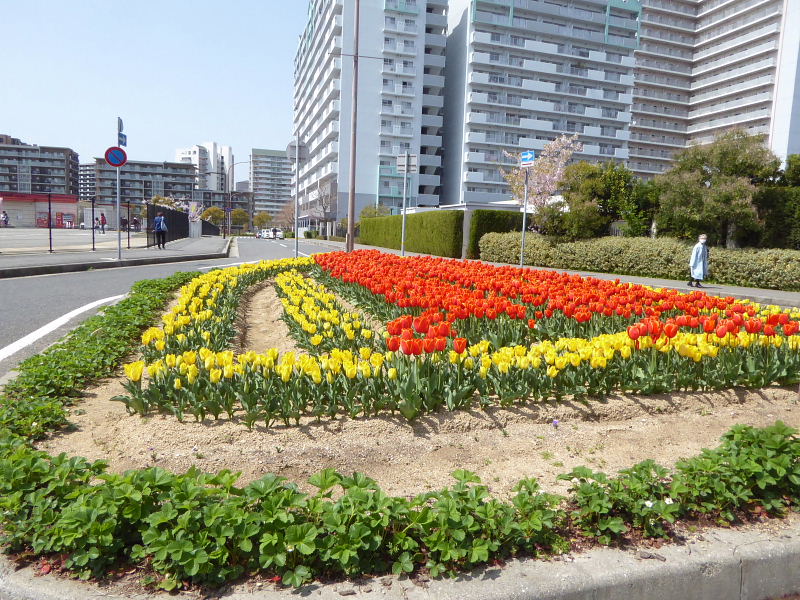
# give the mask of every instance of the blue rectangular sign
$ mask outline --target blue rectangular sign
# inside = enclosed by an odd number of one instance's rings
[[[118,133],[118,145],[121,146],[126,146],[127,144],[127,138],[126,134],[122,133]]]
[[[523,151],[521,154],[520,166],[523,167],[531,166],[535,159],[535,151],[531,150],[527,151]]]

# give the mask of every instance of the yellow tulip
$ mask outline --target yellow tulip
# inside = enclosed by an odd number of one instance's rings
[[[210,372],[210,381],[215,384],[219,382],[221,378],[223,373],[221,369],[212,369]]]
[[[141,379],[145,365],[143,361],[136,361],[136,362],[124,365],[124,370],[126,375],[131,381],[135,382],[139,382]]]
[[[388,378],[391,380],[396,380],[398,377],[398,372],[397,368],[393,367],[391,367],[388,371]]]
[[[176,378],[174,382],[173,386],[175,390],[179,390],[182,389],[182,383],[180,378]]]

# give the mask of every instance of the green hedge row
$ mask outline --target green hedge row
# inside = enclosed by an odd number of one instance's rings
[[[525,258],[526,265],[572,270],[633,275],[678,280],[688,280],[688,263],[693,243],[667,238],[638,238],[610,237],[566,243],[557,243],[539,235],[529,233],[526,237]],[[732,285],[792,291],[800,291],[800,251],[772,249],[730,249],[710,247],[710,279],[715,282]],[[480,258],[487,261],[514,264],[519,262],[521,234],[512,232],[503,234],[489,233],[480,239]]]
[[[467,258],[476,259],[480,257],[480,253],[479,244],[480,240],[485,234],[494,232],[498,233],[502,233],[514,231],[521,231],[523,218],[522,213],[518,212],[480,209],[473,211],[471,220],[467,254]]]
[[[405,247],[408,251],[454,258],[461,258],[463,239],[463,221],[464,215],[462,211],[440,210],[408,215],[406,222],[406,242]],[[367,218],[360,220],[360,243],[385,248],[400,249],[402,216],[394,216]]]

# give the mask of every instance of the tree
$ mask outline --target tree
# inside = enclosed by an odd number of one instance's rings
[[[179,210],[184,211],[188,210],[188,205],[184,202],[175,199],[171,197],[167,197],[159,195],[154,195],[151,199],[150,203],[160,206],[171,208],[175,210]]]
[[[778,179],[780,160],[764,145],[765,135],[751,136],[741,130],[731,130],[721,134],[710,144],[688,148],[675,157],[675,165],[670,171],[656,178],[656,183],[661,190],[657,219],[661,230],[667,230],[683,237],[693,237],[700,233],[707,232],[712,243],[725,242],[728,247],[736,246],[737,232],[752,230],[759,226],[757,212],[752,200],[756,184]]]
[[[255,215],[253,220],[254,222],[254,226],[258,229],[262,229],[266,227],[273,219],[272,215],[268,213],[264,212],[260,212]]]
[[[215,225],[219,226],[223,223],[225,214],[223,210],[218,207],[212,206],[205,210],[202,214],[202,219],[210,222]]]
[[[361,211],[359,217],[361,219],[378,217],[387,216],[391,214],[391,209],[387,206],[380,204],[378,205],[369,205],[364,207]]]
[[[281,209],[275,220],[275,224],[285,228],[294,229],[295,215],[295,204],[294,199],[290,199]]]
[[[528,170],[528,204],[538,218],[534,217],[536,222],[545,230],[547,229],[547,213],[541,210],[550,202],[562,179],[566,165],[574,153],[582,151],[583,145],[577,141],[578,133],[571,136],[563,135],[547,144],[530,167],[525,168],[517,167],[507,170],[501,168],[501,174],[510,186],[513,199],[519,204],[523,204],[525,191],[525,171]],[[508,156],[514,158],[519,164],[520,154],[504,153]]]
[[[245,225],[249,222],[249,216],[248,212],[241,208],[237,208],[231,212],[231,224],[234,226],[241,227]]]
[[[796,187],[800,187],[800,154],[792,154],[787,157],[786,166],[784,173],[784,179],[787,185]]]

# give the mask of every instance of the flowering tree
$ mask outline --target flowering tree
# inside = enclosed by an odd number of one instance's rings
[[[508,170],[501,168],[501,173],[510,186],[512,195],[516,202],[523,205],[525,188],[525,171],[528,170],[528,203],[534,213],[541,212],[557,189],[563,176],[566,165],[574,153],[583,151],[583,145],[578,140],[578,133],[571,136],[562,135],[546,145],[538,155],[531,167],[523,168],[518,166]],[[521,154],[504,153],[515,160],[519,164]]]

